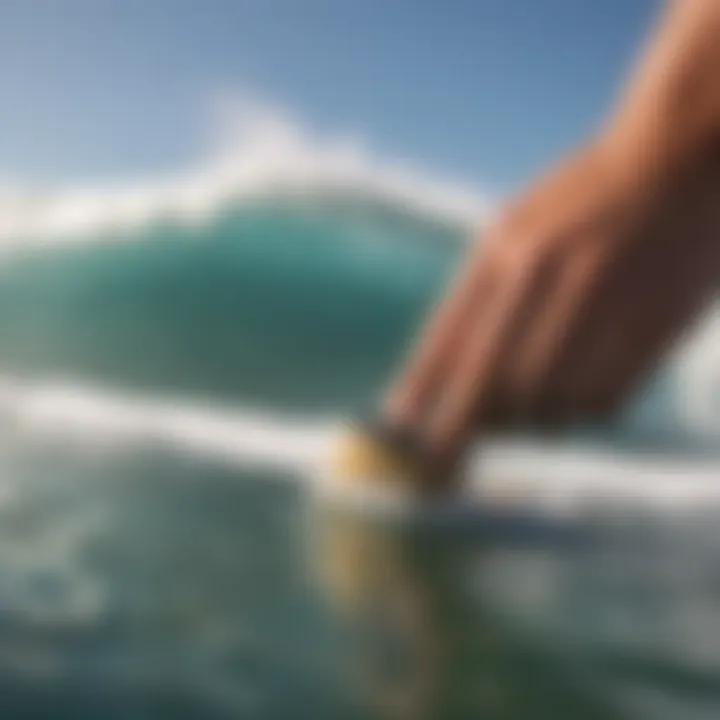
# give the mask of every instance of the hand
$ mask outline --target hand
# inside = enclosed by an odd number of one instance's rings
[[[720,94],[717,81],[720,64],[720,4],[715,0],[685,0],[671,3],[619,105],[597,141],[567,161],[508,208],[471,256],[388,398],[385,408],[389,421],[420,436],[434,462],[436,478],[449,477],[443,470],[453,466],[476,429],[511,424],[548,425],[609,415],[651,369],[678,334],[710,298],[720,274]]]
[[[441,468],[454,463],[475,430],[503,425],[548,425],[605,416],[614,411],[636,384],[649,372],[665,350],[709,298],[720,275],[720,155],[710,152],[703,160],[683,167],[643,166],[612,135],[572,158],[509,208],[474,251],[388,399],[386,411],[393,423],[416,430]]]

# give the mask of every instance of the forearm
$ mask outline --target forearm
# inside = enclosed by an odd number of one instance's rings
[[[632,157],[639,166],[665,165],[674,170],[685,164],[704,160],[719,145],[720,137],[720,0],[671,0],[642,56],[636,71],[621,97],[620,107],[610,120],[607,134],[622,153]]]

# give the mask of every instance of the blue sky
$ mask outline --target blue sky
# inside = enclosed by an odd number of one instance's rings
[[[512,188],[590,132],[613,97],[626,68],[661,4],[657,0],[174,0],[4,0],[0,6],[0,177],[37,182],[75,182],[167,171],[186,165],[202,151],[209,102],[218,92],[247,91],[290,110],[322,132],[359,132],[379,151],[458,178],[486,184],[501,191]]]

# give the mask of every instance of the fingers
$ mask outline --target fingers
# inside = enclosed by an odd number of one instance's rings
[[[557,394],[553,404],[563,406],[567,420],[580,416],[604,417],[617,410],[621,401],[660,359],[692,317],[705,305],[706,285],[702,280],[702,257],[694,271],[685,267],[688,258],[677,258],[673,252],[665,257],[657,255],[652,262],[643,262],[641,271],[637,269],[639,263],[627,263],[617,282],[605,293],[597,297],[596,310],[585,323],[578,326],[578,338],[563,363],[566,368],[564,385]],[[645,286],[642,281],[643,273],[645,278],[651,278],[652,288]]]
[[[563,260],[555,263],[549,281],[545,283],[546,291],[540,299],[532,317],[528,316],[521,341],[507,361],[508,368],[505,374],[505,401],[502,409],[504,421],[522,425],[533,423],[552,424],[555,419],[544,401],[562,381],[567,368],[563,360],[574,340],[574,330],[588,322],[587,316],[591,314],[595,296],[599,292],[608,264],[606,260],[607,249],[602,243],[586,242],[576,247]]]
[[[436,407],[426,429],[425,440],[432,454],[437,457],[440,464],[452,464],[466,441],[479,407],[484,403],[491,402],[490,393],[497,374],[497,370],[508,356],[514,337],[542,295],[551,256],[525,250],[521,256],[516,256],[513,247],[498,261],[506,266],[496,269],[503,282],[497,286],[480,314],[475,318],[471,334],[462,345],[451,369],[447,372]]]
[[[403,374],[396,382],[389,394],[385,410],[389,419],[393,424],[403,427],[419,427],[430,412],[437,398],[438,386],[448,371],[474,317],[482,306],[488,293],[491,280],[488,264],[483,256],[484,249],[471,253],[465,268],[451,293],[436,311],[429,328],[424,334]]]
[[[544,364],[545,372],[541,373],[535,360],[528,358],[528,368],[538,374],[525,383],[541,390],[531,417],[534,422],[552,419],[563,422],[606,417],[617,410],[623,398],[627,396],[691,319],[707,302],[708,290],[716,280],[720,260],[715,229],[718,225],[717,182],[711,177],[709,181],[703,178],[696,181],[691,192],[685,187],[681,196],[662,197],[660,209],[650,218],[632,222],[623,229],[597,236],[603,241],[593,243],[600,251],[600,260],[593,260],[592,249],[585,260],[589,265],[580,275],[577,300],[567,300],[566,311],[573,311],[564,332],[553,344],[547,337],[544,342],[555,347]],[[577,260],[568,255],[565,261],[569,274]],[[678,239],[683,239],[685,247],[678,251]],[[575,248],[575,254],[584,250],[582,243]],[[533,353],[524,352],[519,355],[524,358]],[[550,318],[556,311],[547,311]]]

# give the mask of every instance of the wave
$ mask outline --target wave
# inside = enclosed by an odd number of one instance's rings
[[[484,193],[441,180],[377,156],[352,139],[319,139],[280,112],[245,108],[232,122],[232,130],[203,164],[166,181],[51,192],[0,191],[0,250],[17,262],[0,264],[0,366],[5,373],[58,374],[152,391],[205,396],[286,409],[311,405],[339,412],[365,410],[400,359],[405,346],[457,262],[470,224],[491,217],[493,204]],[[720,434],[720,315],[716,311],[664,366],[657,380],[618,425],[628,439],[649,438],[657,442],[697,439],[700,444],[714,444]]]
[[[492,203],[481,191],[454,182],[438,180],[406,163],[386,160],[368,150],[359,140],[352,138],[321,140],[280,111],[244,105],[234,116],[232,133],[211,156],[189,172],[178,173],[174,177],[152,181],[137,180],[126,186],[82,187],[46,191],[12,188],[0,189],[0,247],[3,251],[76,242],[117,241],[115,233],[147,224],[158,219],[170,219],[190,225],[206,222],[225,206],[265,197],[308,198],[353,198],[386,205],[415,216],[467,227],[485,222],[491,213]]]
[[[55,380],[29,383],[6,377],[0,379],[0,415],[8,430],[31,433],[33,441],[44,438],[60,438],[66,443],[74,440],[84,446],[105,447],[159,446],[167,450],[225,462],[242,469],[281,472],[294,482],[328,482],[322,461],[343,426],[337,418],[316,419],[173,400],[87,387]],[[472,466],[470,480],[471,496],[499,508],[519,505],[557,514],[608,505],[676,511],[720,505],[719,463],[712,461],[673,459],[613,451],[605,447],[541,443],[525,440],[484,442]]]
[[[161,223],[132,232],[133,241],[44,251],[26,260],[0,266],[0,368],[11,375],[68,376],[84,381],[275,408],[361,413],[367,411],[399,363],[412,336],[457,263],[461,249],[453,234],[417,220],[350,205],[294,205],[270,201],[228,209],[200,228]],[[715,310],[683,343],[612,431],[627,442],[712,447],[720,435],[720,315]]]

